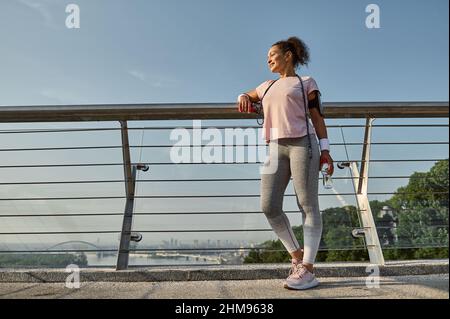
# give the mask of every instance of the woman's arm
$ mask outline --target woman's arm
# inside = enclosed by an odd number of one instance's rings
[[[310,111],[311,119],[313,123],[317,136],[320,139],[328,138],[327,134],[327,130],[324,119],[317,108],[310,108],[309,111]],[[322,168],[323,163],[327,162],[329,164],[329,168],[328,172],[330,176],[334,173],[333,160],[330,155],[329,150],[321,150],[320,169]],[[317,92],[313,92],[308,95],[308,100],[313,100],[316,96]]]
[[[260,100],[257,93],[256,89],[245,93],[247,95],[248,95],[251,101],[252,102],[256,103],[260,101]]]
[[[319,112],[320,111],[315,108],[311,108],[310,111],[311,119],[313,123],[317,136],[319,140],[323,138],[328,138],[326,126],[323,118],[320,114]]]
[[[324,120],[322,116],[317,108],[310,108],[309,111],[310,111],[311,119],[312,121],[319,140],[323,138],[328,138],[326,126]],[[308,100],[311,101],[315,99],[317,95],[316,90],[308,95]]]

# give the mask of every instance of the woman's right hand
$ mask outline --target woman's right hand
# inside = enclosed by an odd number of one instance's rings
[[[245,94],[241,94],[238,98],[238,108],[239,112],[244,112],[251,113],[252,111],[252,103],[249,96]]]
[[[256,112],[256,110],[253,106],[253,102],[257,103],[258,101],[259,103],[259,97],[257,93],[256,88],[255,90],[251,90],[243,94],[239,95],[237,103],[239,113],[240,112],[245,112],[249,113]]]

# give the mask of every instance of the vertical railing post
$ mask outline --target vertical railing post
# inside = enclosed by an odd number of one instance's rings
[[[128,135],[127,122],[125,121],[121,121],[122,151],[123,155],[125,183],[126,201],[123,221],[120,242],[117,261],[116,270],[122,270],[127,269],[129,258],[129,249],[131,237],[131,233],[134,202],[135,183],[136,173],[136,167],[131,167],[131,161]]]
[[[357,191],[356,195],[359,208],[358,212],[364,231],[367,249],[369,254],[370,262],[377,265],[384,265],[384,258],[372,212],[370,206],[368,196],[368,186],[371,140],[372,126],[373,118],[367,118],[366,123],[364,141],[360,171],[358,171],[358,168],[355,162],[351,163],[350,167],[352,171],[354,185]]]

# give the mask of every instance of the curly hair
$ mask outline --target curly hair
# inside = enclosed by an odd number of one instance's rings
[[[291,37],[286,40],[278,41],[271,46],[278,46],[284,53],[291,52],[293,57],[293,65],[295,69],[300,65],[307,65],[310,59],[309,50],[308,46],[300,39],[297,37]]]

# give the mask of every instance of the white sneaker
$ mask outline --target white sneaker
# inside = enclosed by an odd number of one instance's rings
[[[288,289],[301,290],[309,289],[315,287],[319,285],[319,283],[314,274],[309,271],[301,264],[295,264],[294,261],[289,275],[285,282],[284,287]]]

